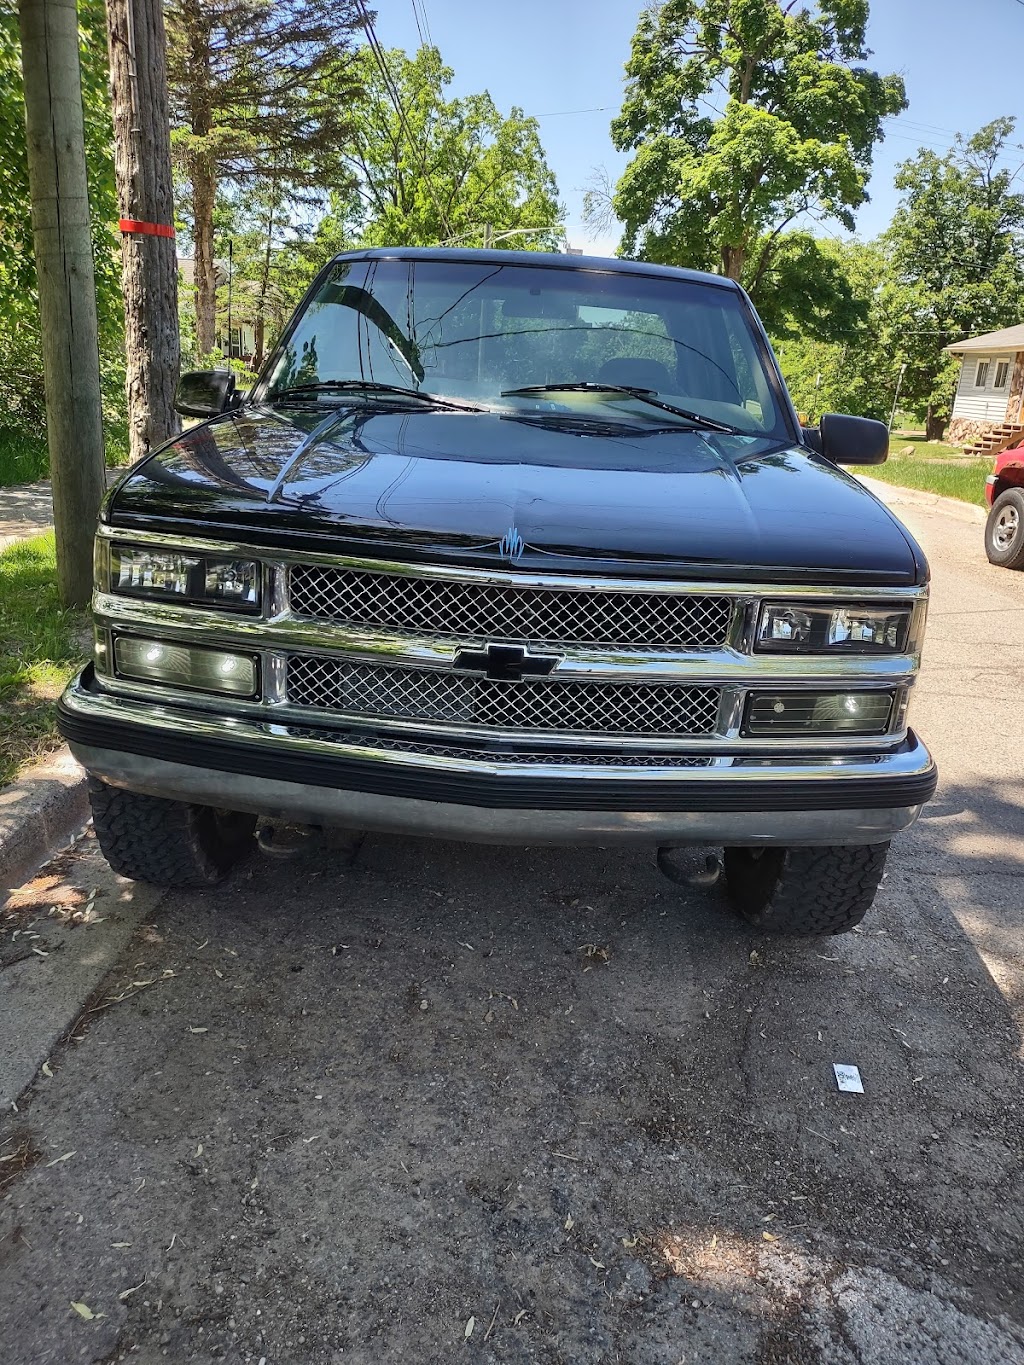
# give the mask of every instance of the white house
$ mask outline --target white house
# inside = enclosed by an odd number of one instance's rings
[[[1018,325],[949,345],[945,350],[963,358],[947,439],[952,443],[983,453],[996,451],[1011,443],[1013,437],[1024,432],[1024,325]]]

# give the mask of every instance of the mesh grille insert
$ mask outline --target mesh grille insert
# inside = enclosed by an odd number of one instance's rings
[[[301,616],[384,630],[477,639],[568,645],[600,645],[641,648],[721,647],[726,641],[734,604],[727,596],[550,588],[474,583],[300,564],[288,570],[291,609]]]
[[[503,683],[463,674],[413,668],[394,668],[320,656],[290,655],[287,666],[287,697],[292,704],[355,714],[511,729],[647,735],[700,735],[714,731],[721,697],[719,688],[668,684],[641,684],[543,680]]]
[[[355,733],[333,734],[324,730],[290,726],[289,733],[295,737],[415,756],[440,757],[505,765],[526,765],[663,769],[693,769],[710,767],[714,759],[708,756],[670,753],[623,753],[615,751],[582,753],[560,750],[514,750],[475,748],[452,744],[442,744]]]

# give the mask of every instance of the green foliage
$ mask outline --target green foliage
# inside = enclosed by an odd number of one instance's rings
[[[777,328],[791,325],[822,336],[850,326],[851,296],[810,233],[786,230],[805,220],[835,221],[852,230],[854,210],[867,199],[866,185],[883,119],[906,107],[903,81],[897,76],[881,76],[864,68],[868,0],[820,0],[815,12],[770,0],[669,0],[642,13],[633,41],[625,103],[611,130],[616,147],[634,154],[615,190],[611,207],[625,225],[621,254],[659,262],[715,270],[742,281]]]
[[[952,341],[1019,323],[1024,305],[1024,196],[1013,189],[1016,173],[998,168],[1016,123],[1009,117],[988,124],[970,138],[959,138],[946,156],[925,149],[899,167],[896,183],[904,196],[883,242],[888,268],[878,302],[879,324],[894,365],[906,364],[901,401],[922,420],[930,413],[936,433],[950,413],[959,367],[957,359],[942,352]]]
[[[82,638],[85,622],[81,615],[61,608],[57,589],[54,542],[51,534],[16,544],[0,553],[0,783],[12,781],[21,765],[60,743],[55,724],[55,701],[85,653]]]
[[[818,243],[820,257],[830,274],[841,281],[851,300],[846,331],[831,341],[820,341],[810,334],[788,336],[773,327],[777,356],[796,408],[816,422],[824,412],[850,413],[885,421],[889,419],[899,367],[886,348],[889,338],[880,334],[881,320],[878,302],[888,264],[879,245],[828,241]]]
[[[322,197],[326,186],[345,186],[350,179],[344,156],[354,137],[353,107],[359,91],[353,45],[363,22],[358,0],[169,0],[167,7],[168,67],[172,151],[188,200],[187,229],[192,238],[196,265],[193,298],[196,351],[209,354],[215,345],[217,309],[214,261],[223,207],[242,191],[260,187],[292,206]]]
[[[904,194],[890,229],[873,245],[819,243],[820,252],[846,280],[852,297],[852,320],[828,342],[817,340],[810,330],[795,338],[770,322],[785,377],[797,407],[816,419],[825,411],[843,411],[888,420],[898,388],[900,406],[928,425],[927,436],[937,439],[949,417],[960,362],[942,349],[955,340],[1018,323],[1024,309],[1024,196],[1013,190],[1013,173],[996,168],[1015,125],[1004,118],[986,126],[971,138],[959,139],[947,155],[923,150],[899,167],[897,184]]]
[[[449,99],[444,94],[453,77],[436,48],[424,46],[411,58],[398,49],[387,53],[387,65],[405,117],[398,113],[370,49],[359,52],[359,80],[366,94],[354,107],[357,130],[354,149],[345,159],[356,181],[356,194],[336,194],[315,241],[321,262],[348,245],[423,245],[449,242],[481,247],[489,240],[505,248],[558,249],[563,237],[556,182],[545,160],[536,121],[516,108],[503,117],[487,93]]]
[[[0,301],[0,430],[12,433],[37,432],[46,420],[28,178],[18,24],[16,13],[0,11]],[[120,254],[116,228],[118,215],[113,163],[105,21],[103,0],[79,0],[82,81],[89,194],[91,207],[104,406],[108,435],[116,447],[125,429],[123,310],[120,288]]]

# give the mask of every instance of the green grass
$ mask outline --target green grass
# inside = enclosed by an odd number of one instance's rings
[[[55,725],[55,701],[84,656],[85,616],[62,608],[57,594],[54,540],[50,534],[16,544],[0,553],[0,785],[12,781],[22,766],[60,744]]]
[[[48,455],[45,435],[30,435],[20,431],[0,430],[0,487],[37,481],[48,476]]]
[[[893,436],[889,458],[885,464],[872,467],[857,467],[854,472],[898,486],[922,490],[985,507],[985,481],[992,468],[992,458],[965,459],[960,448],[942,443],[927,443],[922,437]],[[901,453],[909,447],[913,447],[913,453]]]
[[[48,452],[45,432],[29,433],[20,430],[0,429],[0,488],[44,479],[49,476]],[[117,467],[128,463],[128,443],[127,428],[110,422],[106,435],[106,464],[110,467]]]

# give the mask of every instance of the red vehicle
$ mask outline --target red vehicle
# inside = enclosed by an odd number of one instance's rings
[[[986,497],[991,509],[986,523],[985,542],[988,558],[994,565],[1024,570],[1024,442],[997,455],[993,471],[986,480]]]

